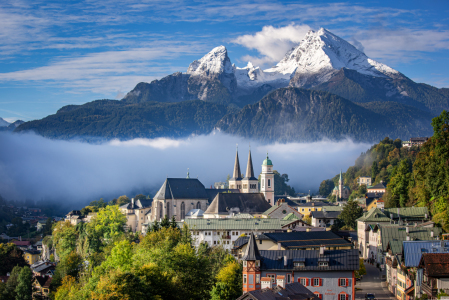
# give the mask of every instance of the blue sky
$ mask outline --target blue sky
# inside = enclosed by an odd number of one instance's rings
[[[177,71],[185,72],[190,62],[201,57],[217,45],[225,45],[232,62],[243,68],[249,59],[256,65],[267,67],[274,65],[288,49],[298,43],[309,29],[316,30],[323,27],[363,49],[368,56],[398,70],[413,80],[440,87],[449,87],[449,1],[442,0],[410,1],[368,1],[352,2],[330,1],[174,1],[167,0],[139,1],[94,0],[78,1],[16,1],[2,0],[0,4],[0,116],[9,121],[39,119],[54,113],[64,105],[85,103],[97,99],[119,99],[141,81],[149,82]]]

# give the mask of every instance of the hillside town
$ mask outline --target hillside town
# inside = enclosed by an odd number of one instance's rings
[[[55,275],[60,276],[58,269],[65,254],[52,237],[63,227],[79,229],[97,222],[99,218],[114,218],[103,213],[109,207],[115,206],[123,219],[120,230],[131,235],[137,244],[163,228],[174,228],[188,235],[193,249],[216,248],[231,256],[240,265],[238,277],[241,281],[238,299],[279,299],[277,295],[282,295],[286,299],[321,299],[354,300],[363,296],[372,297],[376,294],[400,300],[421,299],[435,299],[449,291],[449,236],[434,222],[427,207],[385,207],[386,185],[382,182],[372,184],[375,178],[361,175],[355,182],[366,190],[364,197],[349,199],[352,191],[344,182],[342,171],[338,177],[338,184],[331,191],[336,201],[331,201],[325,196],[304,196],[276,195],[274,162],[267,154],[256,174],[250,149],[244,174],[241,169],[239,156],[236,152],[231,179],[207,189],[198,178],[171,178],[165,179],[154,197],[141,197],[124,200],[125,204],[107,205],[103,201],[99,207],[92,206],[68,212],[64,219],[42,215],[39,208],[4,206],[18,216],[28,227],[28,234],[33,227],[33,237],[0,235],[3,242],[0,246],[5,259],[23,260],[32,273],[33,299],[51,299],[55,292]],[[0,278],[5,287],[15,275],[8,269]],[[351,222],[344,218],[344,214],[353,216]],[[8,229],[17,225],[5,224]]]

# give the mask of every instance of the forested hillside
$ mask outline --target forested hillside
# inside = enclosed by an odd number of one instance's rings
[[[445,230],[449,232],[449,212],[448,208],[449,202],[449,112],[443,111],[440,116],[432,119],[433,135],[423,146],[407,148],[402,146],[402,141],[398,139],[394,141],[388,138],[373,146],[366,152],[361,154],[357,159],[354,166],[349,167],[343,175],[345,185],[350,186],[352,193],[350,198],[361,197],[362,190],[357,183],[357,178],[361,176],[371,176],[374,185],[382,181],[388,186],[384,198],[386,207],[426,206],[433,215],[433,220],[442,226]],[[334,185],[338,184],[339,174],[333,178],[323,181],[320,186],[320,192],[326,193],[331,191]]]

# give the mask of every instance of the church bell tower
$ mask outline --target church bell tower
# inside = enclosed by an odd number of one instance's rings
[[[240,190],[241,193],[242,189],[242,180],[240,167],[238,153],[238,148],[236,151],[235,166],[234,164],[233,176],[230,180],[229,178],[229,188],[232,189],[236,189]]]
[[[267,152],[267,156],[262,165],[261,182],[261,186],[260,190],[264,195],[266,200],[270,205],[274,205],[274,179],[273,166],[272,162],[269,158]]]

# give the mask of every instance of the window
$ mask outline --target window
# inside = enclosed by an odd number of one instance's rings
[[[183,201],[181,204],[181,219],[185,219],[185,204]]]
[[[322,294],[318,293],[319,292],[314,292],[314,293],[316,296],[317,297],[321,299],[322,299]]]
[[[299,278],[299,282],[304,286],[308,286],[308,279],[306,278]]]
[[[259,244],[262,244],[262,240],[259,240]]]
[[[163,204],[161,202],[160,206],[160,210],[159,217],[161,220],[163,217],[163,206],[162,208]]]
[[[170,212],[169,214],[170,211],[170,207],[168,202],[167,205],[166,214],[167,218],[170,218]]]
[[[256,274],[256,284],[260,284],[260,274]]]
[[[273,274],[267,274],[267,277],[271,278],[271,282],[274,283],[275,283],[275,276],[277,275]]]
[[[340,278],[339,281],[339,286],[347,286],[347,279],[345,278]]]
[[[243,283],[246,284],[247,282],[247,274],[243,274]]]
[[[271,179],[268,179],[268,185],[267,183],[268,187],[271,187]]]
[[[339,296],[338,300],[348,300],[347,294],[343,293],[341,294],[339,294]]]
[[[328,262],[319,262],[319,266],[322,267],[328,267]]]
[[[201,203],[198,201],[196,205],[196,209],[201,209]]]
[[[291,274],[287,274],[287,283],[291,283],[292,282],[291,279]]]
[[[255,267],[260,267],[260,260],[256,260],[255,265]]]
[[[262,180],[262,188],[264,188],[264,180]]]
[[[243,261],[243,267],[247,267],[247,261]]]
[[[303,262],[294,262],[294,267],[304,267],[305,265],[305,263]]]
[[[321,279],[320,281],[320,278],[313,278],[313,280],[312,285],[315,286],[321,286],[320,283]]]

